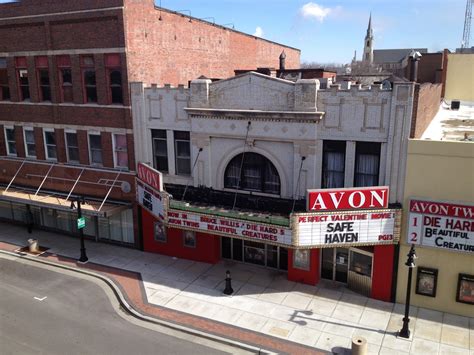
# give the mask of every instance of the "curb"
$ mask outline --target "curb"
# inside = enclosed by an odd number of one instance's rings
[[[43,264],[62,269],[79,273],[96,278],[103,282],[111,288],[119,303],[123,310],[132,316],[140,320],[169,328],[173,330],[183,332],[195,336],[203,338],[240,349],[258,354],[275,354],[275,353],[264,349],[233,340],[207,333],[194,329],[172,323],[148,316],[141,313],[129,304],[118,287],[113,280],[101,274],[82,269],[75,268],[46,260],[38,259],[29,255],[22,255],[16,252],[5,251],[0,249],[0,254],[3,254],[38,263]]]

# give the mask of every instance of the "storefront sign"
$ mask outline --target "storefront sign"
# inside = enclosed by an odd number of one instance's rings
[[[383,187],[351,188],[331,189],[309,190],[307,198],[308,203],[307,210],[311,211],[351,210],[356,209],[375,209],[388,208],[389,188],[386,186]]]
[[[399,240],[399,230],[398,226],[400,218],[400,210],[388,209],[375,211],[367,210],[352,212],[326,213],[299,213],[294,215],[293,223],[295,232],[299,246],[340,246],[359,245],[392,244]]]
[[[418,244],[426,246],[470,253],[474,253],[474,206],[454,203],[428,201],[424,200],[412,199],[410,202],[410,209],[407,242],[411,244]]]
[[[276,226],[256,223],[249,221],[232,219],[209,215],[204,215],[179,211],[171,210],[168,213],[168,226],[200,231],[205,233],[229,236],[235,236],[244,238],[248,240],[256,240],[264,242],[270,242],[291,245],[292,232],[290,228]]]
[[[140,205],[146,209],[156,217],[162,221],[165,219],[165,207],[166,205],[165,200],[165,196],[161,194],[157,191],[151,188],[137,179],[136,181],[137,201]]]
[[[156,190],[162,193],[163,189],[163,182],[162,173],[147,165],[143,163],[138,163],[137,170],[138,178],[142,181]]]

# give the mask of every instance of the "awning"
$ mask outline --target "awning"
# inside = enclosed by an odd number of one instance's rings
[[[71,199],[67,200],[67,196],[56,193],[37,193],[15,187],[10,187],[7,192],[5,188],[0,188],[0,200],[32,205],[35,206],[44,207],[71,212]],[[125,204],[109,202],[102,205],[102,201],[92,201],[87,199],[85,203],[81,204],[83,214],[87,215],[103,217],[108,217],[128,208],[130,208],[130,204]]]

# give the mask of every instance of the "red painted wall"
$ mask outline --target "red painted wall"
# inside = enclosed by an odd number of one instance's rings
[[[183,240],[182,230],[173,228],[167,228],[167,243],[159,242],[154,240],[154,223],[156,220],[150,213],[142,208],[142,226],[144,250],[149,252],[153,252],[190,260],[210,263],[215,264],[220,260],[220,237],[214,235],[202,233],[196,233],[196,248],[184,247]]]
[[[371,297],[383,301],[390,302],[392,282],[393,272],[393,265],[395,246],[393,245],[382,245],[374,247],[372,290]]]
[[[310,254],[310,270],[309,271],[298,269],[293,267],[293,249],[288,249],[288,280],[299,282],[311,285],[315,285],[319,282],[320,278],[320,249],[311,249]]]

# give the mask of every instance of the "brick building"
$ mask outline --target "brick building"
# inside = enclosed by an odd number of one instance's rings
[[[43,0],[24,0],[0,5],[0,218],[22,222],[33,218],[37,226],[69,233],[76,233],[75,212],[70,209],[71,196],[82,195],[87,197],[83,209],[87,219],[85,234],[93,238],[140,246],[136,226],[134,229],[135,169],[133,132],[128,81],[183,84],[201,75],[220,77],[231,75],[237,66],[277,66],[281,51],[285,51],[289,67],[299,67],[299,50],[277,44],[155,6],[152,0],[105,0],[101,1]]]
[[[189,259],[212,263],[225,259],[254,264],[286,272],[290,280],[314,285],[322,278],[344,283],[358,292],[383,301],[393,300],[398,240],[400,236],[400,204],[403,198],[406,148],[410,129],[415,83],[400,81],[385,89],[381,84],[368,88],[348,83],[321,89],[318,79],[286,80],[255,72],[247,72],[224,80],[197,79],[191,82],[190,88],[145,86],[141,83],[132,83],[131,87],[136,157],[137,161],[155,168],[164,184],[164,189],[143,179],[138,180],[144,250]],[[316,211],[308,191],[317,189],[324,195],[336,189],[338,198],[353,192],[360,195],[369,189],[383,186],[387,204],[374,210],[348,207]],[[353,221],[359,219],[353,223],[355,234],[330,234],[335,221]]]

